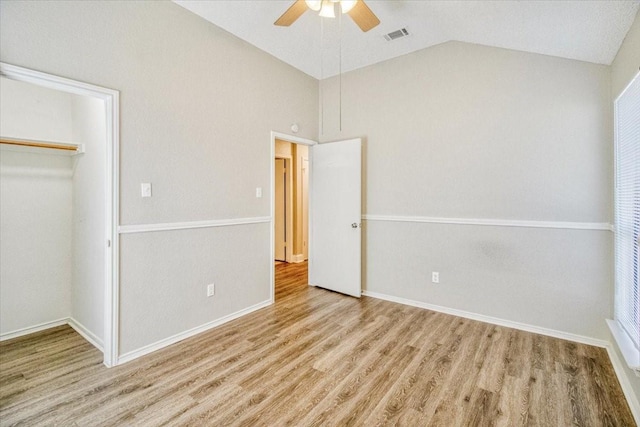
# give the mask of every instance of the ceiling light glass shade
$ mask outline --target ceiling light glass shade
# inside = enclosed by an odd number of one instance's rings
[[[312,10],[317,11],[319,11],[321,8],[322,4],[322,0],[305,0],[306,5]]]
[[[342,13],[348,13],[355,5],[357,1],[358,0],[341,0],[340,4],[341,6]]]
[[[335,18],[334,5],[334,3],[330,0],[323,0],[321,9],[319,15],[322,17]]]

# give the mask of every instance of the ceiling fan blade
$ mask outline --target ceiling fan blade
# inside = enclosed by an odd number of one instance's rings
[[[368,31],[380,24],[380,20],[376,16],[364,2],[363,0],[358,0],[355,5],[348,13],[349,15],[360,28],[364,32]]]
[[[277,19],[274,24],[278,26],[289,26],[295,22],[308,8],[304,0],[297,0],[293,5],[289,7],[286,12]]]

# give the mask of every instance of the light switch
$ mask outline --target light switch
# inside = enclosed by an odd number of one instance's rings
[[[141,197],[145,198],[146,197],[150,197],[152,196],[152,192],[151,183],[141,183]]]
[[[256,198],[261,198],[262,196],[262,189],[261,187],[257,187],[256,190]]]

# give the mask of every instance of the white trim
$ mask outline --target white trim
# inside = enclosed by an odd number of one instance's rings
[[[606,319],[606,322],[614,339],[615,340],[627,366],[638,376],[640,376],[640,352],[631,339],[623,329],[619,322],[615,320]]]
[[[593,338],[542,327],[484,315],[446,307],[379,293],[363,290],[362,295],[374,298],[430,310],[469,319],[520,330],[576,342],[589,345],[605,348],[609,345],[608,341]]]
[[[72,328],[87,341],[95,347],[102,352],[104,352],[103,341],[74,318],[70,316],[67,323]]]
[[[299,263],[304,262],[305,258],[304,259],[304,254],[294,254],[293,256],[292,254],[291,261],[293,263]]]
[[[485,226],[519,227],[532,228],[568,229],[589,230],[612,231],[613,226],[608,223],[576,222],[542,221],[513,220],[497,219],[456,218],[409,216],[377,215],[368,214],[361,217],[365,220],[372,221],[403,222],[422,223],[451,224]]]
[[[86,340],[103,353],[102,340],[73,318],[70,317],[60,319],[42,323],[32,326],[5,333],[0,336],[0,341],[4,341],[35,333],[56,327],[65,325],[69,325],[73,329]]]
[[[39,332],[51,328],[68,324],[68,318],[64,318],[55,320],[38,324],[33,326],[23,328],[13,331],[4,333],[0,335],[0,341],[3,341],[12,339],[37,332]]]
[[[118,353],[119,331],[119,243],[117,229],[119,221],[119,91],[91,84],[81,82],[0,62],[0,74],[8,78],[33,84],[44,87],[69,93],[97,98],[104,101],[105,109],[105,125],[106,160],[107,164],[105,182],[105,259],[104,314],[105,318],[104,347],[104,364],[109,367],[115,365]]]
[[[188,330],[175,335],[145,346],[139,349],[121,355],[118,360],[118,364],[126,363],[143,356],[178,342],[196,335],[246,315],[270,305],[274,302],[267,300],[223,317]]]
[[[271,131],[271,140],[274,144],[274,148],[275,148],[275,140],[280,139],[286,142],[288,142],[310,146],[318,144],[317,141],[292,135],[290,135],[274,131]],[[272,158],[275,158],[275,149],[274,152]]]
[[[270,238],[269,255],[269,275],[270,291],[269,296],[271,303],[275,303],[275,219],[275,165],[276,137],[277,139],[276,133],[272,131],[270,135],[270,149],[269,168],[270,172],[269,197],[269,210],[272,220],[270,223],[270,230],[269,234]]]
[[[112,95],[105,100],[107,119],[107,141],[112,143],[107,143],[109,175],[111,179],[107,179],[107,194],[111,195],[110,205],[112,210],[107,215],[107,233],[109,237],[107,247],[112,249],[106,251],[108,265],[111,265],[111,269],[106,268],[106,283],[111,284],[105,288],[105,304],[104,323],[105,327],[104,338],[104,363],[107,367],[116,366],[119,352],[119,334],[120,328],[119,305],[120,301],[119,290],[119,280],[120,276],[119,267],[119,242],[118,227],[120,223],[120,168],[119,164],[120,154],[120,129],[119,92],[114,90]]]
[[[638,73],[637,71],[633,78],[630,79],[630,80],[624,88],[618,95],[614,97],[614,104],[616,104],[619,99],[631,86],[634,82],[635,79],[640,77],[640,70]]]
[[[625,375],[624,362],[619,357],[612,344],[608,344],[606,348],[608,354],[624,395],[631,410],[633,416],[637,424],[640,425],[640,402],[636,393],[626,374]]]
[[[184,222],[164,223],[148,224],[126,225],[121,226],[117,229],[119,234],[126,234],[150,232],[179,230],[201,228],[220,227],[229,226],[250,224],[267,223],[271,221],[271,217],[254,217],[252,218],[239,218],[231,219],[209,220]]]

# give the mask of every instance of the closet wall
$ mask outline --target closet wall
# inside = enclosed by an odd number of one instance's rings
[[[104,334],[104,311],[106,236],[106,184],[105,180],[106,168],[106,126],[104,101],[86,96],[75,96],[72,102],[73,141],[84,144],[85,151],[78,160],[73,177],[72,233],[73,251],[71,299],[72,316],[77,327],[84,328],[83,332],[101,347]]]
[[[85,143],[86,153],[74,158],[45,150],[36,152],[14,151],[3,145],[0,152],[0,337],[5,338],[60,323],[69,322],[101,347],[103,332],[104,235],[104,206],[105,122],[103,101],[48,89],[0,77],[0,136],[47,141]]]

